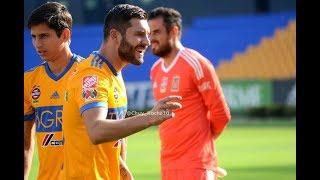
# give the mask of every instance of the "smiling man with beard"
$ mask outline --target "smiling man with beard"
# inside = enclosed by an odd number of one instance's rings
[[[174,111],[177,115],[159,126],[159,130],[161,145],[161,170],[162,180],[174,180],[178,179],[191,180],[212,180],[226,175],[226,171],[218,166],[215,142],[230,121],[231,117],[230,111],[226,101],[217,75],[211,62],[195,50],[183,46],[180,40],[182,31],[182,15],[176,10],[171,8],[159,7],[152,10],[149,14],[149,23],[151,34],[150,38],[152,53],[160,57],[154,64],[151,69],[150,76],[152,83],[154,98],[157,100],[169,95],[178,95],[182,97],[181,103],[183,108]]]
[[[179,108],[182,105],[175,101],[179,100],[180,96],[174,96],[166,97],[161,100],[147,113],[128,118],[125,118],[127,107],[126,89],[122,78],[121,71],[127,64],[132,64],[139,65],[143,63],[143,59],[146,49],[150,44],[148,37],[150,32],[147,20],[147,13],[142,9],[136,6],[125,4],[121,4],[116,6],[109,11],[105,19],[104,32],[104,39],[99,50],[94,52],[80,64],[77,70],[70,79],[66,88],[65,101],[63,109],[63,130],[65,142],[63,172],[65,179],[108,179],[112,180],[129,179],[133,179],[132,175],[125,163],[125,147],[123,138],[149,127],[157,125],[174,116],[172,110]],[[119,155],[122,150],[122,156]]]

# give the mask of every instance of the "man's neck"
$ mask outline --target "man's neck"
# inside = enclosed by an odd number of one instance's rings
[[[109,47],[114,47],[114,46],[107,43],[103,43],[100,48],[99,51],[99,53],[104,56],[105,56],[115,69],[117,73],[121,71],[128,63],[121,60],[121,59],[118,54],[118,51],[115,49]]]
[[[166,56],[161,58],[164,60],[164,65],[165,67],[169,67],[173,62],[178,53],[182,48],[183,50],[183,47],[180,41],[177,41],[172,49],[172,51]]]
[[[54,60],[48,61],[47,62],[51,72],[56,75],[57,75],[63,72],[67,66],[71,59],[72,55],[72,53],[70,49],[69,48],[64,51],[60,53],[56,56]]]

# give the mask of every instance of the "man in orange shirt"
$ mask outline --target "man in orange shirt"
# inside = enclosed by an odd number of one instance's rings
[[[189,180],[202,180],[217,179],[217,175],[221,173],[217,165],[217,157],[214,142],[222,132],[231,118],[230,112],[224,97],[220,83],[211,62],[195,50],[184,47],[180,42],[181,34],[181,16],[179,12],[171,8],[158,7],[150,12],[148,21],[151,33],[151,47],[154,54],[161,58],[156,61],[151,69],[150,77],[152,82],[153,93],[156,100],[171,95],[178,95],[182,97],[181,103],[183,108],[175,110],[176,116],[160,125],[161,153],[161,166],[162,180],[180,179]]]

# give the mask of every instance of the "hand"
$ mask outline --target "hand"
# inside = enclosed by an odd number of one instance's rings
[[[154,107],[153,108],[153,109],[148,112],[147,111],[147,116],[151,117],[150,118],[150,124],[153,125],[158,125],[162,123],[164,121],[173,117],[174,117],[174,113],[172,112],[173,110],[181,108],[183,106],[179,103],[174,101],[180,100],[183,98],[180,96],[168,96],[158,101]]]
[[[125,162],[120,158],[120,180],[134,180],[133,176]]]
[[[216,170],[217,176],[222,178],[223,177],[227,176],[227,171],[224,169],[220,167],[217,167]]]

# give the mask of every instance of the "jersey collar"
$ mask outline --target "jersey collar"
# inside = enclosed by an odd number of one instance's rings
[[[177,62],[181,53],[185,48],[183,46],[178,52],[175,57],[171,64],[167,67],[166,68],[164,64],[164,60],[165,59],[161,58],[161,67],[162,71],[165,71],[163,72],[168,73],[174,66]]]
[[[45,65],[45,70],[48,76],[55,81],[57,81],[63,77],[69,70],[72,66],[75,61],[76,57],[75,53],[74,55],[73,53],[72,56],[68,64],[62,73],[61,73],[57,75],[56,75],[51,71],[47,62],[43,65]]]
[[[105,62],[114,75],[117,76],[120,74],[118,73],[117,73],[116,69],[114,67],[107,58],[107,57],[104,56],[97,51],[93,51],[92,54],[96,55],[104,62]]]

